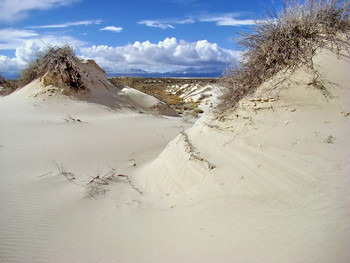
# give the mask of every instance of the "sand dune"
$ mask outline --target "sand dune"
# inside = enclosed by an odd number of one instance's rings
[[[0,223],[0,262],[115,262],[115,260],[128,258],[128,250],[132,246],[125,240],[132,236],[137,237],[135,227],[131,232],[126,228],[133,218],[133,208],[138,207],[140,194],[132,185],[132,177],[128,178],[119,175],[129,176],[138,165],[157,156],[167,143],[190,124],[183,122],[181,118],[173,118],[147,114],[139,114],[140,110],[150,113],[155,111],[147,106],[152,107],[159,102],[153,98],[140,109],[133,102],[139,100],[138,94],[123,95],[112,102],[121,104],[117,107],[107,107],[105,96],[111,94],[100,95],[106,91],[93,92],[80,98],[59,95],[58,89],[51,86],[43,87],[41,81],[35,81],[22,89],[8,96],[0,98],[0,168],[1,174]],[[99,174],[103,176],[116,176],[108,180],[108,185],[92,184],[95,188],[91,189],[90,181]],[[76,178],[69,181],[70,175]],[[141,95],[144,100],[148,95]],[[108,229],[114,229],[112,234]]]
[[[222,261],[243,262],[272,262],[347,262],[350,255],[346,248],[350,243],[350,236],[347,227],[350,218],[349,199],[347,192],[350,170],[348,162],[350,155],[348,135],[350,131],[349,106],[350,97],[349,80],[346,70],[349,66],[350,59],[344,55],[339,61],[334,54],[324,51],[314,58],[317,69],[328,92],[313,87],[309,84],[312,77],[305,67],[290,75],[286,72],[281,74],[259,88],[256,93],[240,102],[239,107],[223,120],[214,119],[210,114],[200,120],[190,129],[181,134],[166,147],[159,157],[143,169],[139,175],[139,183],[148,193],[161,200],[165,206],[181,209],[186,209],[191,218],[198,218],[192,207],[199,207],[204,211],[206,240],[211,238],[210,233],[220,236],[220,240],[212,241],[219,247],[204,246],[213,261],[216,253],[223,253]],[[280,83],[286,77],[287,81]]]
[[[55,87],[44,87],[37,81],[0,100],[0,262],[7,262],[348,262],[350,240],[349,225],[350,211],[348,189],[350,168],[349,164],[350,96],[348,69],[350,61],[345,55],[339,59],[332,53],[324,51],[315,57],[315,63],[329,94],[310,85],[310,75],[304,67],[291,75],[282,73],[258,89],[256,93],[240,102],[240,106],[223,120],[215,119],[209,111],[193,125],[175,117],[167,117],[151,114],[158,101],[128,88],[122,91],[113,87],[106,88],[102,71],[90,75],[91,92],[80,97],[59,96]],[[100,87],[94,86],[99,80],[103,82]],[[274,86],[284,77],[288,80]]]

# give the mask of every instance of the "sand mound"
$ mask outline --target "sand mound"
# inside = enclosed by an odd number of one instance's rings
[[[322,164],[321,158],[329,158],[328,153],[330,145],[338,151],[341,156],[345,155],[342,140],[349,141],[345,136],[349,127],[348,123],[350,92],[347,86],[348,77],[345,71],[349,62],[345,55],[339,62],[334,54],[324,51],[315,58],[318,69],[322,74],[321,80],[323,88],[313,86],[310,82],[312,75],[305,67],[288,76],[288,71],[280,74],[260,87],[253,95],[242,100],[237,110],[218,120],[210,114],[199,120],[194,127],[184,132],[171,142],[158,159],[143,171],[147,176],[143,177],[145,184],[153,192],[163,195],[170,192],[184,192],[198,184],[200,178],[210,177],[210,184],[222,172],[228,176],[235,169],[236,179],[259,175],[259,180],[266,181],[266,186],[271,183],[276,185],[276,191],[292,190],[293,183],[286,179],[290,178],[280,173],[281,169],[298,183],[309,179],[312,183],[315,169],[320,170],[318,160]],[[247,184],[258,183],[253,192],[264,193],[265,185],[248,179],[247,183],[231,186],[238,189],[227,189],[222,192],[233,193],[238,190],[244,194],[247,189]],[[314,155],[315,160],[304,166],[305,158]],[[273,170],[279,171],[277,177],[266,172]],[[285,183],[279,183],[275,181],[281,176]],[[264,168],[258,162],[271,165]],[[209,164],[215,164],[215,168],[208,168]],[[327,67],[332,63],[336,69]],[[249,163],[241,163],[244,159]],[[253,158],[246,158],[253,154]],[[305,172],[309,169],[310,173]],[[163,179],[164,183],[159,182]]]
[[[239,209],[240,219],[232,220],[232,225],[249,223],[251,215],[265,227],[266,231],[261,229],[264,236],[282,242],[274,246],[276,252],[272,252],[271,244],[260,244],[260,248],[272,253],[264,255],[266,262],[277,262],[275,256],[285,262],[326,262],[335,258],[344,263],[350,256],[346,247],[350,246],[350,236],[346,230],[350,215],[348,191],[350,168],[348,160],[350,156],[350,110],[349,106],[350,92],[348,84],[350,80],[347,70],[350,66],[350,59],[342,55],[340,60],[331,52],[324,50],[313,59],[320,74],[320,82],[316,87],[311,83],[312,75],[303,67],[292,74],[282,72],[259,88],[252,96],[242,100],[237,109],[219,121],[210,115],[203,117],[192,128],[183,132],[167,146],[157,159],[140,171],[139,186],[142,191],[161,199],[167,207],[176,207],[200,204],[206,201],[208,210],[214,200],[225,200],[227,210]],[[267,215],[258,208],[255,213],[246,213],[251,207],[268,206],[274,214]],[[264,240],[259,234],[250,232],[249,240]],[[239,253],[232,257],[232,261],[246,261],[247,257],[240,258]],[[245,235],[235,229],[231,234]],[[296,257],[287,260],[288,253]],[[247,204],[245,208],[236,202]],[[219,214],[231,213],[223,210]],[[312,206],[312,213],[307,209]],[[297,230],[301,235],[294,235]],[[271,230],[267,235],[267,229]]]
[[[94,99],[94,91],[81,95],[83,99],[60,94],[61,88],[50,86],[44,87],[39,78],[13,94],[0,98],[0,262],[79,262],[83,263],[104,262],[142,262],[144,255],[139,249],[146,243],[137,233],[145,233],[148,224],[137,215],[140,211],[142,194],[133,185],[133,171],[146,161],[155,158],[167,144],[171,140],[183,129],[191,125],[180,118],[162,117],[149,114],[141,114],[137,111],[129,109],[132,105],[126,101],[122,101],[128,107],[115,110],[97,103]],[[127,96],[121,93],[119,100],[126,100]],[[90,98],[92,103],[88,103],[86,98]]]
[[[162,102],[154,97],[137,90],[129,87],[126,87],[122,89],[122,93],[125,97],[127,101],[137,109],[140,111],[143,111],[148,112],[146,111],[152,110],[157,113],[161,115],[172,116],[179,116],[173,109],[163,102]]]
[[[122,90],[110,83],[106,76],[105,71],[93,60],[89,60],[83,61],[76,59],[71,69],[67,65],[57,66],[60,70],[59,72],[49,70],[41,77],[33,81],[21,89],[19,93],[45,100],[53,96],[69,96],[71,98],[98,104],[114,109],[129,109],[139,111],[139,112],[172,116],[178,116],[169,106],[157,99],[143,93],[135,91],[131,92],[132,88]],[[71,71],[75,74],[69,74],[65,71]],[[71,75],[75,76],[74,80],[66,80],[73,78]],[[144,100],[144,104],[139,102]],[[65,69],[61,71],[62,66]]]

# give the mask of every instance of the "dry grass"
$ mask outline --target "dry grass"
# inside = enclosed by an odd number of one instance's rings
[[[320,48],[325,47],[329,48],[339,53],[342,49],[349,47],[350,32],[349,7],[349,2],[344,0],[289,0],[284,2],[284,8],[280,14],[274,14],[270,13],[265,21],[257,25],[252,33],[243,34],[241,39],[237,42],[246,50],[243,60],[239,66],[228,73],[224,79],[224,83],[227,88],[226,93],[222,96],[221,101],[218,107],[218,112],[221,113],[236,107],[238,101],[244,97],[252,93],[263,83],[272,77],[281,70],[291,70],[291,73],[302,65],[306,65],[315,72],[314,77],[314,83],[317,83],[317,73],[313,67],[312,58]]]
[[[28,67],[21,72],[19,82],[21,87],[22,87],[36,79],[44,77],[46,75],[48,79],[52,80],[56,83],[49,83],[54,84],[62,88],[69,88],[70,90],[77,91],[84,90],[86,89],[82,81],[81,76],[79,72],[78,66],[79,60],[74,53],[73,49],[67,45],[62,47],[50,47],[44,52],[38,55],[37,59],[28,65]]]

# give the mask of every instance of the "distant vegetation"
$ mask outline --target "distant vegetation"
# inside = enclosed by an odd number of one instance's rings
[[[4,96],[9,94],[16,90],[18,88],[17,81],[15,80],[6,79],[2,76],[0,74],[0,96]]]
[[[266,21],[257,25],[252,33],[243,34],[238,43],[246,50],[241,63],[238,67],[230,72],[224,79],[224,83],[227,89],[225,94],[222,97],[218,108],[219,112],[223,112],[236,106],[238,101],[244,97],[252,93],[263,83],[272,77],[278,72],[285,69],[295,70],[303,64],[308,66],[314,70],[312,62],[312,58],[316,53],[319,48],[324,47],[330,48],[338,53],[343,49],[349,47],[350,32],[349,7],[349,1],[343,0],[286,0],[283,9],[279,14],[270,13]]]
[[[203,86],[207,84],[214,84],[218,82],[218,79],[214,78],[154,78],[132,77],[115,77],[113,78],[109,78],[110,82],[117,87],[122,87],[127,86],[138,90],[154,97],[164,102],[178,113],[181,114],[186,112],[190,112],[194,115],[197,115],[198,113],[202,113],[202,110],[198,108],[198,102],[190,101],[186,101],[181,97],[182,93],[176,93],[174,94],[166,90],[168,86],[178,85],[180,86],[187,85],[195,85],[197,84]]]
[[[28,65],[29,66],[20,73],[19,84],[22,87],[28,84],[34,80],[38,78],[43,77],[46,75],[48,82],[52,81],[54,83],[46,83],[49,84],[54,84],[57,86],[64,88],[68,88],[75,91],[84,90],[86,89],[82,82],[78,67],[79,60],[74,53],[73,49],[67,45],[62,47],[50,47],[44,52],[38,55],[37,59]]]

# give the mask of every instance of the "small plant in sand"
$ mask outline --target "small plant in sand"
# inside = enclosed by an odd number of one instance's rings
[[[23,70],[20,74],[19,82],[22,87],[26,85],[36,79],[40,78],[44,78],[48,85],[53,85],[57,86],[61,88],[67,88],[70,90],[77,92],[86,90],[79,71],[78,66],[79,60],[74,53],[73,49],[68,46],[59,47],[55,46],[56,47],[49,47],[46,51],[39,54],[36,60],[29,64],[27,68]]]
[[[285,0],[282,12],[278,14],[269,14],[269,16],[265,21],[258,24],[254,29],[252,33],[244,33],[238,42],[245,50],[241,64],[236,68],[230,71],[224,79],[224,84],[227,88],[226,92],[222,97],[218,109],[221,112],[234,108],[239,100],[248,95],[253,93],[261,84],[268,80],[281,70],[291,70],[291,73],[302,65],[307,65],[314,73],[314,79],[311,84],[318,84],[318,75],[313,66],[312,59],[319,48],[326,47],[339,53],[343,48],[349,49],[350,29],[350,13],[349,2],[345,0]],[[321,84],[319,88],[324,88]]]

